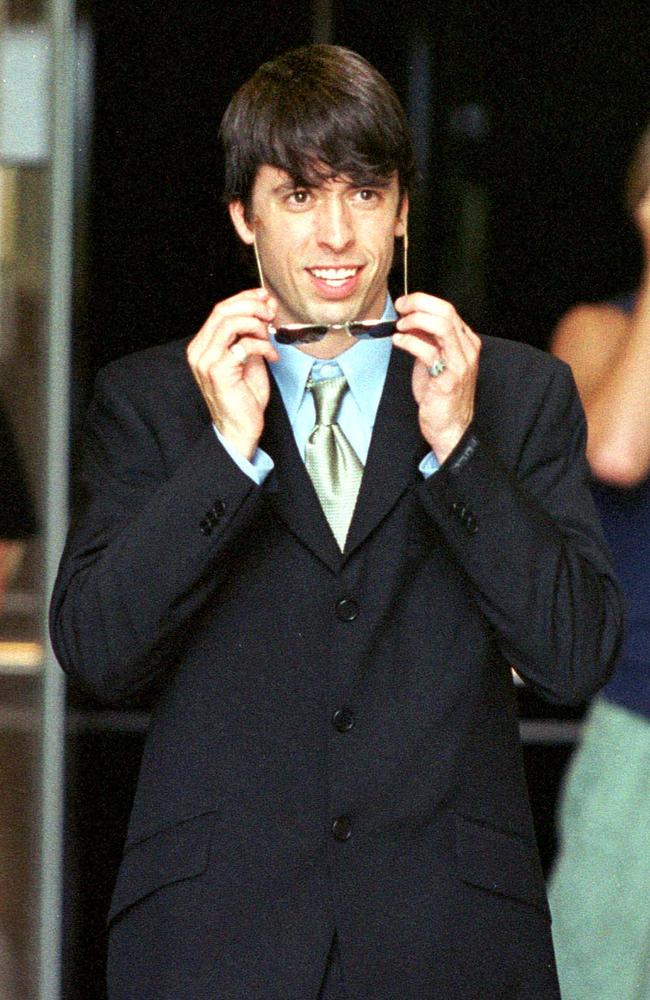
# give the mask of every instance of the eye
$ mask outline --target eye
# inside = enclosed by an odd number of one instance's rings
[[[290,205],[302,207],[308,203],[310,198],[310,192],[306,189],[295,189],[289,193],[287,200]]]
[[[380,192],[374,188],[359,188],[355,193],[355,199],[366,204],[370,204],[379,200],[380,196]]]

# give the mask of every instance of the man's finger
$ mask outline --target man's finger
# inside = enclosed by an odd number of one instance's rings
[[[405,350],[425,365],[428,370],[436,361],[444,360],[445,370],[449,370],[454,367],[452,359],[446,355],[443,349],[432,339],[423,337],[413,333],[398,333],[393,334],[393,343],[399,348]]]
[[[251,337],[241,337],[234,341],[228,349],[229,355],[234,358],[236,363],[244,365],[249,358],[253,356],[260,356],[265,358],[270,361],[274,361],[278,360],[279,355],[273,344],[269,341],[263,341],[257,338]]]
[[[395,301],[395,309],[402,315],[420,311],[440,316],[451,321],[458,316],[457,312],[454,306],[446,300],[423,292],[413,292],[406,296],[402,296]]]
[[[439,314],[434,314],[427,312],[413,312],[401,318],[397,324],[397,331],[403,333],[409,333],[426,341],[433,341],[439,351],[458,358],[466,363],[471,363],[480,348],[480,340],[455,312],[453,321]]]
[[[220,359],[233,343],[245,336],[253,338],[262,343],[270,344],[269,335],[266,323],[261,319],[248,315],[235,315],[222,318],[218,325],[211,329],[206,326],[200,331],[188,346],[187,357],[191,367],[202,364],[206,354],[209,358],[211,364]]]
[[[190,348],[201,348],[206,342],[229,332],[232,319],[239,321],[236,329],[240,332],[247,332],[267,338],[268,334],[267,326],[276,316],[277,302],[263,289],[252,289],[216,304],[203,325],[191,342]]]

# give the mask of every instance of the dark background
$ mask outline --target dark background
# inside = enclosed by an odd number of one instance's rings
[[[649,61],[650,17],[646,2],[557,2],[395,3],[366,1],[315,5],[331,17],[332,40],[360,51],[389,78],[407,108],[414,129],[422,175],[411,216],[411,285],[448,297],[477,329],[545,347],[556,319],[574,301],[603,298],[634,286],[641,262],[635,233],[623,213],[621,191],[625,167],[637,136],[650,113]],[[77,430],[97,369],[116,356],[165,340],[194,334],[215,302],[242,287],[241,261],[220,198],[222,179],[217,124],[233,91],[267,58],[313,39],[314,11],[305,3],[240,2],[227,8],[211,2],[115,0],[108,4],[85,0],[83,13],[92,26],[95,43],[95,94],[89,184],[79,197],[84,232],[74,349],[73,435]],[[146,704],[123,712],[100,711],[72,690],[69,715],[65,951],[65,1000],[102,1000],[104,917],[120,853],[146,724]],[[559,779],[571,748],[570,737],[539,731],[524,749],[543,861],[549,865],[554,849],[553,811]],[[522,716],[555,724],[558,713],[522,694]]]
[[[458,274],[468,263],[458,252],[458,208],[466,192],[479,190],[489,206],[487,241],[483,257],[487,291],[477,311],[481,329],[544,346],[554,321],[572,301],[615,293],[633,284],[638,264],[635,237],[622,213],[621,190],[624,168],[637,135],[650,112],[649,62],[650,16],[646,3],[565,2],[405,3],[363,0],[334,6],[334,39],[363,53],[390,79],[408,109],[415,128],[424,173],[415,205],[412,285],[441,293],[458,284]],[[246,1],[233,5],[114,0],[90,10],[96,41],[94,126],[89,214],[88,295],[77,347],[89,372],[113,357],[155,342],[195,333],[216,300],[241,287],[239,258],[221,200],[222,174],[217,133],[220,117],[234,89],[265,59],[310,40],[312,24],[308,5]],[[483,108],[485,135],[471,140],[453,130],[461,109],[470,104]],[[428,87],[422,86],[422,64],[429,75]]]

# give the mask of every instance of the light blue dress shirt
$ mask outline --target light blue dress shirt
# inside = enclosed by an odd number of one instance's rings
[[[392,348],[391,338],[362,339],[334,359],[326,360],[315,359],[291,345],[274,343],[280,359],[269,366],[282,398],[300,454],[304,458],[306,443],[315,424],[315,409],[312,395],[305,386],[309,377],[315,381],[345,375],[349,390],[344,396],[337,417],[338,424],[361,461],[365,465],[377,412],[385,381]],[[261,485],[274,467],[273,459],[259,447],[250,462],[228,443],[215,427],[218,438],[232,459],[256,484]],[[418,466],[426,478],[438,469],[439,465],[433,452],[429,452]],[[397,316],[389,296],[381,319],[392,319]]]

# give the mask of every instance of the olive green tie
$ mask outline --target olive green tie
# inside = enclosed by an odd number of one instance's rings
[[[312,393],[316,414],[316,423],[306,444],[305,464],[319,498],[323,510],[341,550],[343,550],[363,474],[363,466],[335,419],[342,399],[347,387],[347,378],[342,376],[316,381],[308,380],[307,387]]]

